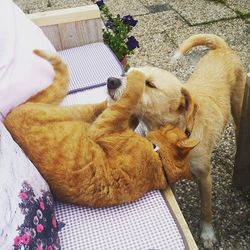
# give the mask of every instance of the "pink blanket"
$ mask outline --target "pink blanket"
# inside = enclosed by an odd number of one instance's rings
[[[0,3],[0,120],[3,120],[7,113],[13,108],[27,100],[29,98],[48,86],[52,81],[54,73],[50,64],[32,53],[33,49],[37,48],[51,51],[55,51],[55,50],[49,41],[38,27],[30,21],[20,9],[10,0],[1,0]]]

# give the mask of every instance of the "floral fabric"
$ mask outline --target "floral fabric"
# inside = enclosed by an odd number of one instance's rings
[[[22,183],[22,188],[19,194],[20,201],[19,206],[21,212],[25,217],[23,223],[17,228],[18,234],[14,239],[13,245],[15,250],[22,249],[29,249],[44,250],[42,249],[53,250],[60,249],[60,243],[58,235],[58,231],[65,225],[63,223],[57,221],[54,212],[54,203],[52,195],[49,191],[42,191],[42,195],[37,199],[32,188],[27,182]]]
[[[55,215],[53,198],[50,192],[48,185],[31,162],[25,155],[21,149],[14,141],[2,123],[0,121],[0,209],[0,249],[9,250],[9,249],[36,250],[45,250],[60,249],[60,242],[58,236],[58,231],[62,229],[63,223],[57,221]]]

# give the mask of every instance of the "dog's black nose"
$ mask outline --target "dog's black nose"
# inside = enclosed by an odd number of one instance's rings
[[[109,77],[111,78],[108,78],[107,83],[107,88],[110,89],[116,89],[120,87],[121,85],[121,80],[117,78],[113,77]]]

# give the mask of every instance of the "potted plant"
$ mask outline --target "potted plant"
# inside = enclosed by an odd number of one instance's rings
[[[122,64],[127,67],[126,56],[133,54],[135,49],[139,47],[139,43],[134,36],[129,36],[130,31],[135,27],[138,21],[134,19],[131,15],[127,15],[121,18],[120,15],[115,16],[111,13],[109,9],[105,4],[103,0],[101,0],[96,2],[100,10],[102,18],[106,27],[103,31],[103,37],[104,43],[108,45],[115,54]]]

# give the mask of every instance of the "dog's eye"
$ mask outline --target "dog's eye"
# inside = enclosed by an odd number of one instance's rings
[[[148,80],[147,79],[145,83],[146,85],[147,86],[151,88],[156,88],[154,84]]]
[[[189,129],[187,129],[186,128],[185,133],[189,138],[191,134],[191,133]]]

